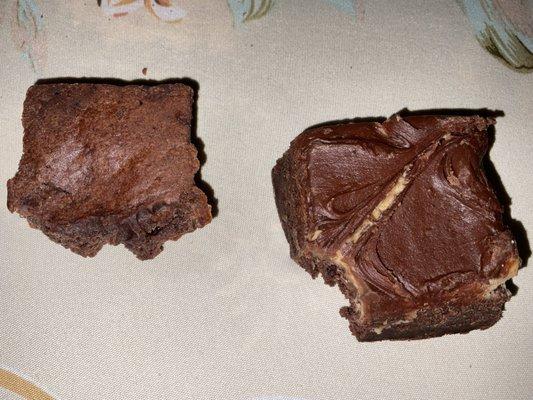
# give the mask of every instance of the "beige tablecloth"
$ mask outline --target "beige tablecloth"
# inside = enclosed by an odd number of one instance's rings
[[[165,246],[165,251],[153,261],[140,262],[122,247],[107,246],[93,259],[83,259],[49,240],[39,231],[28,228],[27,222],[0,206],[0,367],[32,382],[56,399],[303,399],[307,400],[384,399],[532,399],[533,390],[533,268],[523,268],[514,282],[520,289],[506,307],[503,319],[489,330],[414,342],[358,343],[337,311],[347,303],[339,291],[311,278],[290,259],[273,200],[269,171],[292,139],[309,125],[352,117],[387,116],[401,109],[488,108],[506,112],[498,121],[491,157],[512,200],[511,213],[530,233],[533,228],[533,102],[533,75],[513,71],[479,45],[466,14],[455,1],[358,1],[351,11],[324,0],[277,0],[261,19],[233,17],[225,0],[190,0],[170,1],[129,2],[127,9],[113,8],[115,2],[40,0],[0,1],[0,55],[3,67],[0,82],[0,198],[6,200],[6,181],[15,174],[22,149],[21,111],[26,89],[38,79],[58,77],[113,77],[128,80],[190,77],[199,83],[198,135],[204,143],[207,158],[201,177],[213,187],[220,212],[210,225]],[[18,398],[0,387],[0,398]],[[251,16],[259,17],[262,10],[251,10]]]

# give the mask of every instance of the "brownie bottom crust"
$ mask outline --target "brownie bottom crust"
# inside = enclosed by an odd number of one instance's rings
[[[204,193],[197,188],[192,188],[189,192],[182,194],[177,202],[169,204],[156,204],[148,208],[142,208],[129,217],[109,216],[102,217],[92,216],[74,223],[61,224],[53,223],[30,216],[27,219],[31,227],[39,229],[51,239],[74,252],[85,257],[94,257],[105,244],[118,245],[122,243],[140,259],[145,260],[155,258],[163,249],[163,244],[169,240],[177,240],[182,236],[206,225],[211,221],[210,207]]]
[[[479,329],[487,329],[496,323],[502,316],[505,303],[510,299],[511,294],[504,284],[499,286],[483,299],[472,303],[466,303],[458,299],[445,302],[420,308],[414,311],[409,319],[405,317],[380,321],[361,321],[360,306],[357,302],[357,288],[352,285],[346,276],[342,268],[330,262],[311,258],[298,259],[299,264],[315,279],[320,275],[329,286],[338,286],[340,290],[349,301],[351,305],[340,308],[340,315],[348,320],[350,331],[360,341],[395,340],[410,340],[430,338],[456,333],[467,333],[472,330]]]

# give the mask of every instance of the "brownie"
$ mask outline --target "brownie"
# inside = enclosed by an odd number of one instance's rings
[[[151,87],[138,85],[119,86],[103,84],[38,84],[29,88],[24,105],[22,120],[24,130],[23,153],[16,176],[8,181],[8,209],[26,218],[31,226],[44,232],[48,237],[82,256],[95,256],[105,243],[115,245],[122,243],[140,259],[150,259],[159,254],[165,241],[174,240],[210,222],[211,213],[206,196],[195,184],[195,175],[200,167],[196,151],[190,140],[193,96],[193,90],[184,84],[163,84]]]
[[[488,148],[487,128],[494,123],[493,119],[476,116],[413,116],[404,118],[395,115],[382,123],[346,123],[309,129],[297,137],[272,171],[277,208],[293,259],[314,277],[321,274],[328,285],[337,285],[350,303],[341,310],[341,315],[348,319],[352,333],[361,341],[392,339],[417,339],[487,328],[500,319],[505,303],[511,296],[504,283],[516,274],[520,263],[515,242],[509,230],[502,221],[502,209],[482,170],[482,160]]]

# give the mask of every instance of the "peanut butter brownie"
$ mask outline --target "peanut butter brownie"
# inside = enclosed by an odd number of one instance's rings
[[[482,170],[482,160],[488,148],[487,129],[495,120],[476,116],[453,117],[441,116],[415,116],[403,118],[395,115],[382,123],[347,123],[311,129],[298,136],[273,170],[273,181],[277,206],[293,259],[315,277],[321,274],[327,284],[338,286],[350,303],[340,311],[349,321],[351,330],[359,340],[416,339],[487,328],[500,319],[505,302],[511,297],[504,283],[516,274],[520,263],[515,242],[509,230],[502,222],[502,209]]]

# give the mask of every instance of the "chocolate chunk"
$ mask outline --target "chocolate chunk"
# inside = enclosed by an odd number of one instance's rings
[[[32,227],[40,229],[53,240],[83,256],[95,256],[105,243],[116,245],[122,243],[142,260],[152,258],[161,252],[163,243],[168,240],[175,240],[184,234],[209,223],[211,219],[210,207],[203,192],[195,186],[194,177],[199,168],[196,150],[190,141],[193,93],[192,89],[182,84],[167,84],[150,87],[136,85],[122,86],[99,84],[43,84],[33,86],[28,90],[23,113],[24,139],[23,154],[17,174],[8,183],[8,209],[26,218]]]
[[[390,339],[418,339],[491,327],[501,316],[504,304],[511,297],[504,283],[516,274],[520,263],[514,239],[502,220],[502,209],[482,170],[481,161],[488,148],[487,127],[495,123],[493,119],[478,117],[414,116],[403,119],[396,114],[383,123],[349,123],[311,129],[298,136],[273,170],[273,181],[278,211],[290,248],[292,258],[314,277],[321,273],[326,283],[338,286],[351,304],[340,311],[349,320],[351,332],[361,341]]]

